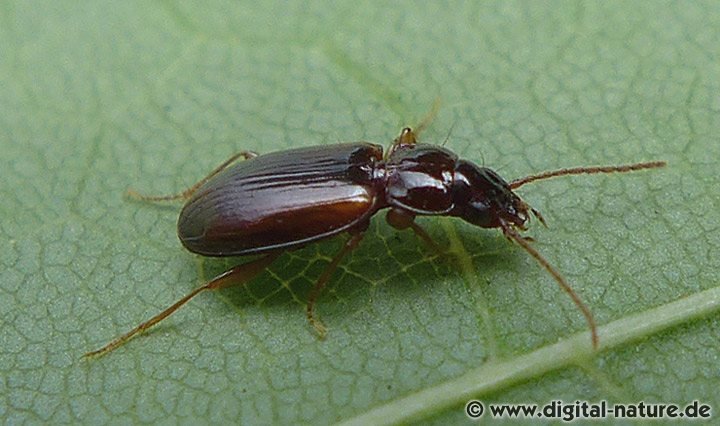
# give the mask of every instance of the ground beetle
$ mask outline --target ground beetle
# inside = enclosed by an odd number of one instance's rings
[[[666,162],[660,161],[618,166],[568,168],[530,176],[507,183],[493,171],[464,160],[441,146],[417,143],[415,131],[405,127],[384,155],[382,146],[363,142],[299,148],[262,155],[245,151],[234,155],[197,184],[177,195],[157,197],[141,196],[134,192],[129,195],[147,201],[187,200],[178,219],[178,234],[182,243],[189,251],[206,256],[229,256],[260,255],[256,259],[232,268],[187,295],[159,314],[101,348],[84,356],[104,355],[167,317],[200,292],[242,284],[257,276],[283,252],[345,232],[351,237],[321,275],[310,294],[307,305],[307,318],[321,336],[327,331],[314,314],[314,304],[342,258],[358,245],[373,215],[381,209],[389,208],[386,219],[396,229],[411,229],[432,248],[440,250],[430,237],[414,220],[417,215],[455,216],[482,228],[499,228],[509,240],[518,243],[547,270],[581,310],[590,327],[593,347],[598,345],[596,326],[591,313],[565,280],[531,244],[531,238],[521,236],[517,230],[525,230],[531,213],[545,225],[543,217],[512,191],[535,180],[567,175],[622,172],[663,167]]]

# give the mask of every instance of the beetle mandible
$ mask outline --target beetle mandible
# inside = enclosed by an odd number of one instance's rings
[[[492,170],[462,159],[449,150],[437,145],[417,143],[416,131],[405,127],[385,153],[380,145],[363,142],[299,148],[262,155],[247,151],[240,152],[221,164],[206,177],[180,194],[159,197],[145,196],[129,191],[130,196],[149,201],[187,200],[178,219],[178,237],[186,249],[199,255],[216,257],[260,255],[255,259],[234,267],[189,293],[164,311],[99,349],[85,354],[86,357],[101,355],[113,350],[170,315],[200,292],[244,284],[258,275],[284,252],[345,232],[351,234],[349,239],[318,279],[309,296],[306,312],[307,319],[322,337],[327,331],[314,313],[315,302],[342,259],[359,244],[372,216],[382,209],[388,209],[386,220],[395,229],[410,229],[435,250],[440,250],[425,230],[414,221],[415,217],[429,215],[458,217],[481,228],[499,228],[509,240],[521,246],[547,270],[583,313],[590,328],[593,347],[599,346],[596,324],[590,311],[559,272],[531,245],[532,238],[521,236],[532,214],[545,226],[544,218],[513,191],[532,181],[567,175],[624,172],[663,167],[667,163],[660,161],[614,166],[569,168],[546,172],[507,182]]]

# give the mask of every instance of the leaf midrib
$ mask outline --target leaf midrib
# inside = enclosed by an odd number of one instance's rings
[[[580,364],[604,351],[651,336],[674,326],[720,311],[720,285],[707,290],[616,320],[598,328],[600,343],[598,351],[593,351],[587,331],[577,333],[556,343],[504,361],[487,363],[460,376],[378,406],[340,423],[345,426],[370,424],[385,425],[411,422],[459,405],[472,398],[476,398],[564,367]]]

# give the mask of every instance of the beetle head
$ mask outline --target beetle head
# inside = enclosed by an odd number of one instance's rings
[[[493,228],[509,225],[524,230],[530,213],[534,215],[544,224],[542,217],[536,210],[532,208],[511,190],[509,184],[496,173],[490,169],[478,166],[465,160],[459,160],[455,169],[453,184],[453,198],[455,206],[452,214],[480,227]]]

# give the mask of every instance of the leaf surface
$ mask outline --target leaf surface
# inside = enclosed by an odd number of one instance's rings
[[[662,401],[683,404],[696,399],[720,408],[717,391],[719,229],[720,9],[714,1],[673,4],[603,2],[443,4],[343,2],[330,8],[327,3],[134,2],[5,1],[0,8],[0,196],[0,416],[9,425],[24,421],[61,423],[152,422],[330,423],[347,420],[411,421],[464,422],[464,401],[547,403],[552,400]],[[443,106],[421,139],[440,144],[452,128],[446,146],[465,158],[492,167],[508,180],[560,167],[667,160],[668,168],[625,175],[563,178],[525,186],[518,192],[547,218],[550,228],[531,227],[536,247],[565,275],[602,325],[603,352],[590,354],[586,323],[571,301],[530,257],[495,231],[480,230],[448,218],[421,218],[420,222],[453,256],[439,260],[410,233],[393,231],[378,214],[360,248],[341,266],[316,307],[330,334],[319,342],[304,318],[308,290],[341,246],[342,237],[286,254],[248,287],[203,295],[148,333],[103,358],[86,362],[78,358],[160,311],[198,285],[244,259],[201,259],[183,250],[174,234],[178,205],[151,205],[129,201],[121,196],[129,186],[148,194],[172,193],[189,186],[237,150],[267,151],[361,139],[388,145],[403,126],[418,124],[439,97]]]

